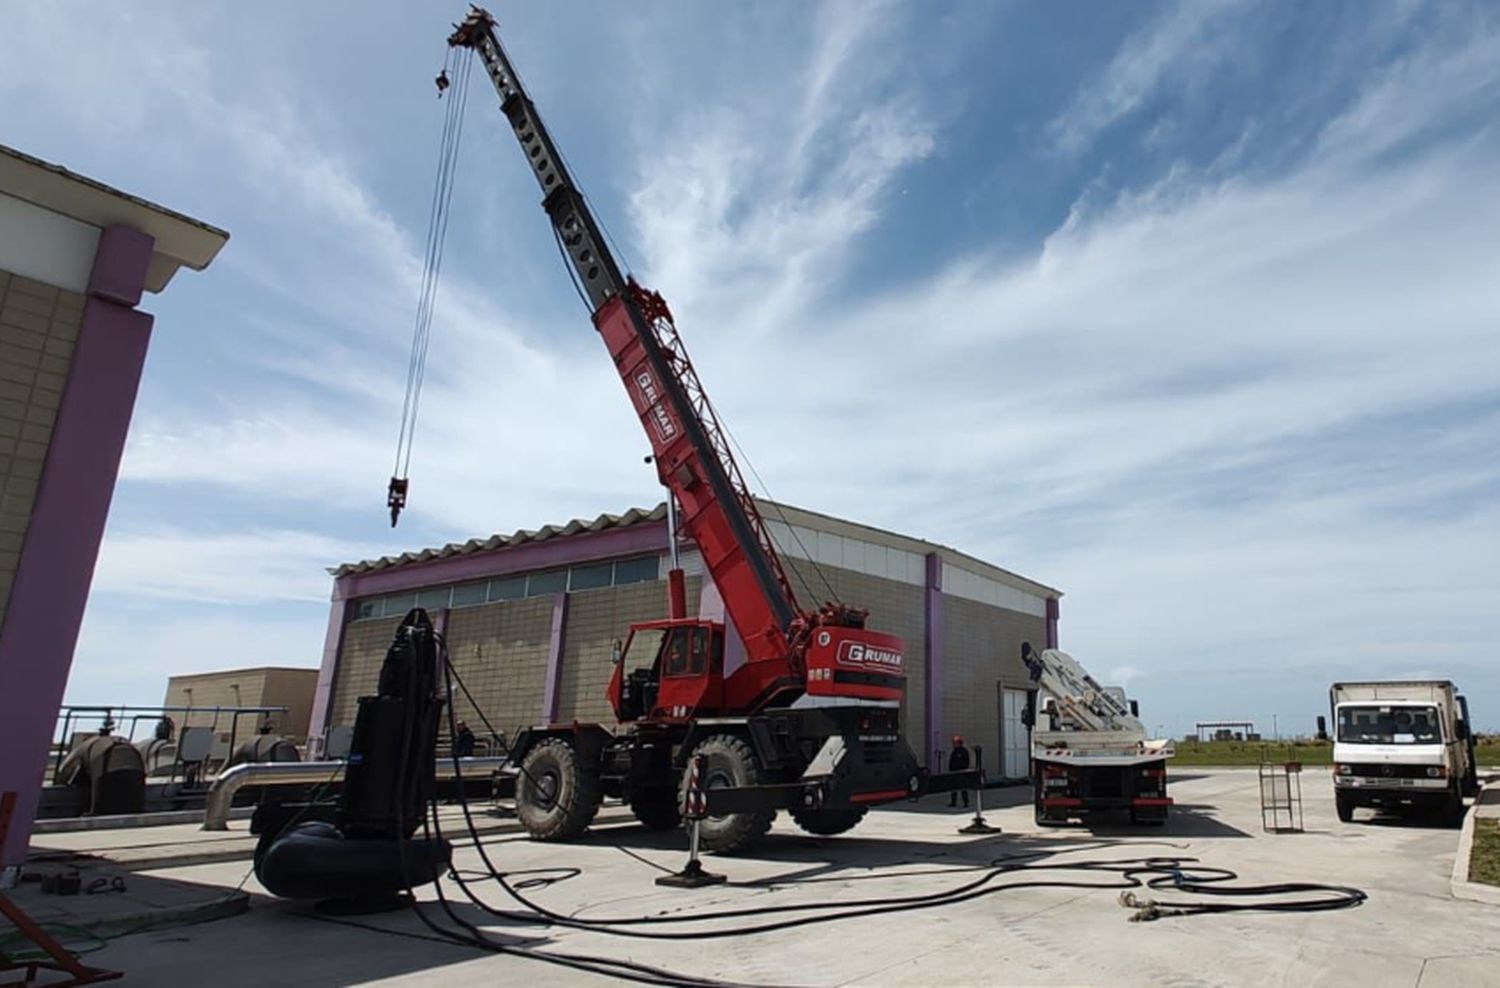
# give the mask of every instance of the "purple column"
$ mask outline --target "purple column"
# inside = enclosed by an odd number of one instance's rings
[[[317,683],[308,733],[309,746],[313,745],[316,738],[319,752],[332,710],[334,684],[336,680],[346,629],[354,614],[354,600],[347,594],[349,582],[347,578],[339,578],[335,582]]]
[[[565,633],[569,596],[566,591],[555,595],[551,623],[551,631],[545,676],[541,715],[541,724],[555,723],[559,714],[563,651],[565,642]]]
[[[944,683],[942,593],[942,559],[938,553],[929,553],[926,557],[926,577],[924,615],[925,622],[924,653],[926,678],[925,717],[931,742],[926,756],[933,771],[942,771],[939,752],[944,746],[943,719]]]
[[[1059,600],[1055,598],[1048,598],[1046,602],[1046,648],[1055,649],[1059,647],[1058,627],[1059,615]]]
[[[153,237],[124,227],[111,227],[101,233],[80,328],[23,547],[0,640],[0,764],[0,793],[16,792],[17,800],[5,844],[0,850],[0,866],[17,866],[24,862],[57,715],[67,680],[149,342],[153,317],[134,308],[139,303],[154,245]]]

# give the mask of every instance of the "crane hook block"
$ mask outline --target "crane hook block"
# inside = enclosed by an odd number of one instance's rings
[[[406,504],[408,485],[408,479],[393,476],[390,481],[387,502],[391,515],[391,527],[395,527],[401,512]]]
[[[451,85],[446,68],[443,68],[437,76],[435,80],[439,99],[443,94]]]

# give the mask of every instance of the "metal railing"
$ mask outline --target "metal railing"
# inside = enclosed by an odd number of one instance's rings
[[[219,773],[210,787],[206,796],[203,830],[226,831],[229,812],[235,794],[246,785],[269,786],[319,784],[325,785],[342,780],[347,762],[342,761],[319,761],[315,762],[293,762],[243,763]],[[477,780],[508,763],[508,758],[491,756],[458,758],[459,771],[467,777],[471,771]],[[436,774],[439,779],[455,778],[454,759],[441,757],[436,763]]]
[[[239,718],[246,715],[286,714],[288,708],[284,706],[198,706],[62,705],[59,714],[59,728],[54,739],[54,758],[51,775],[55,780],[70,748],[72,737],[70,729],[88,722],[99,722],[101,731],[108,728],[111,732],[128,719],[130,726],[125,736],[128,741],[135,742],[134,733],[142,719],[157,721],[170,714],[180,714],[184,722],[177,729],[190,725],[189,721],[195,714],[204,717],[212,716],[211,730],[217,731],[220,718],[228,715],[230,726],[227,757],[232,756],[238,735]]]

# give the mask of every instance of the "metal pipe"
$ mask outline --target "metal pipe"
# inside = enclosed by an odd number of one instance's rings
[[[227,830],[227,822],[233,798],[240,789],[246,785],[269,786],[317,783],[326,784],[342,780],[347,762],[342,761],[316,761],[312,762],[276,762],[240,764],[217,774],[206,795],[203,829],[211,831]],[[502,755],[459,758],[459,770],[467,777],[472,770],[477,778],[506,764],[508,759]],[[436,764],[438,779],[455,778],[454,759],[441,757]]]

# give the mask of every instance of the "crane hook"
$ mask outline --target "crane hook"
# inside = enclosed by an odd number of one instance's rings
[[[438,98],[442,98],[443,93],[451,86],[446,67],[436,76],[435,82],[438,92]]]
[[[391,527],[396,527],[399,516],[406,503],[408,484],[408,479],[404,477],[400,478],[393,476],[390,481],[388,492],[388,504],[391,514]]]

